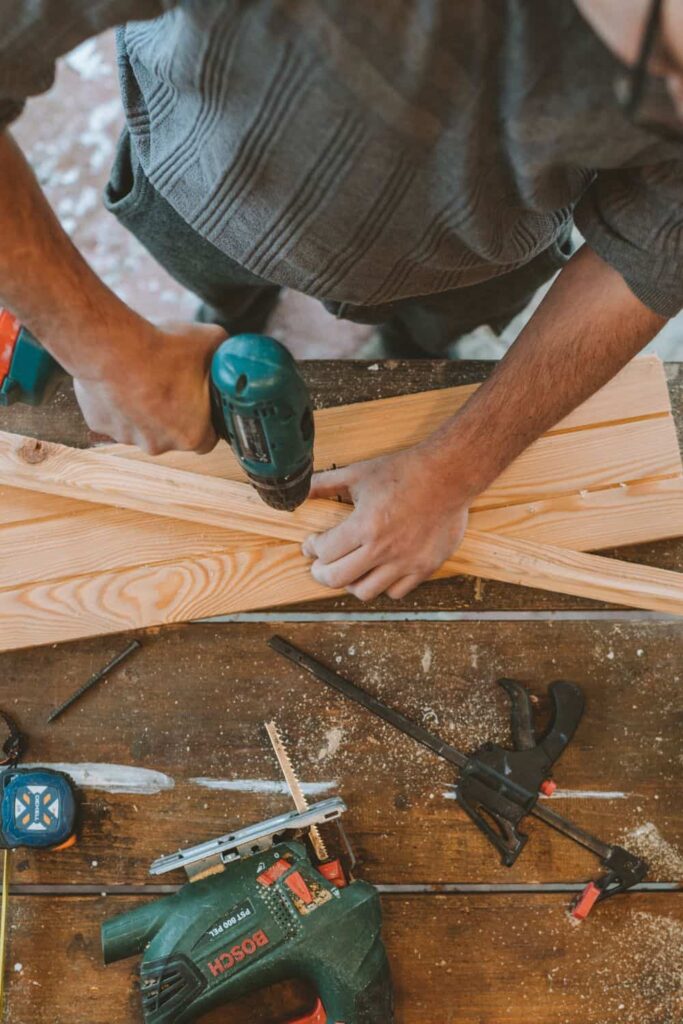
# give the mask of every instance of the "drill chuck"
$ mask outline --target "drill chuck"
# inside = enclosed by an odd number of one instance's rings
[[[262,335],[244,334],[229,338],[216,350],[211,367],[211,392],[213,421],[218,434],[228,442],[245,472],[264,502],[277,509],[292,511],[308,497],[313,467],[314,422],[310,396],[295,361],[286,348],[274,339]]]

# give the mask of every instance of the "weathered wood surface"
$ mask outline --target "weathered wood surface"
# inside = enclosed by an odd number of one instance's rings
[[[149,862],[159,854],[280,812],[290,806],[286,794],[269,792],[281,778],[262,726],[273,717],[287,738],[303,782],[316,784],[318,797],[337,792],[349,803],[348,827],[359,853],[364,876],[377,883],[580,882],[595,874],[595,859],[552,831],[531,821],[532,839],[514,870],[501,867],[494,852],[451,800],[454,773],[447,764],[327,690],[268,649],[267,638],[277,631],[467,751],[490,739],[508,740],[508,704],[495,679],[507,674],[527,682],[541,699],[553,678],[576,679],[586,690],[587,710],[577,736],[557,767],[560,792],[552,807],[612,841],[629,834],[639,852],[652,855],[652,881],[683,881],[683,809],[681,802],[680,724],[683,623],[518,622],[416,623],[194,625],[143,636],[144,648],[111,679],[51,727],[44,724],[48,712],[125,644],[123,637],[64,645],[49,652],[34,650],[0,656],[0,705],[15,713],[32,742],[29,760],[48,763],[95,763],[89,781],[112,786],[111,764],[136,768],[125,774],[124,786],[160,792],[118,794],[87,787],[81,845],[61,856],[16,854],[15,881],[24,883],[145,884]]]
[[[93,884],[103,891],[117,884],[145,884],[148,862],[159,853],[287,808],[285,795],[252,790],[280,778],[260,725],[269,716],[281,724],[305,783],[332,784],[349,801],[348,825],[366,878],[380,883],[533,882],[581,881],[594,873],[595,861],[543,827],[531,825],[532,838],[516,869],[507,872],[445,794],[453,777],[447,766],[330,694],[267,651],[268,625],[178,627],[142,635],[145,647],[119,674],[51,728],[44,724],[47,711],[126,644],[125,636],[0,656],[0,706],[15,712],[32,738],[31,760],[52,763],[95,763],[94,776],[118,782],[105,763],[160,773],[135,777],[160,793],[116,793],[86,786],[82,844],[61,856],[14,854],[15,883]],[[653,880],[678,881],[683,877],[680,736],[683,624],[589,622],[350,624],[281,625],[272,627],[464,747],[507,735],[507,706],[493,682],[501,674],[517,675],[541,695],[552,678],[573,678],[586,687],[587,716],[556,774],[562,790],[576,794],[553,801],[553,807],[608,838],[624,838],[653,860]],[[602,908],[585,927],[573,927],[565,915],[567,895],[385,896],[386,940],[394,967],[401,1024],[682,1024],[682,897],[672,893],[635,895]],[[141,1020],[132,962],[100,968],[98,929],[103,918],[134,905],[134,899],[22,896],[13,899],[8,1024],[134,1024]],[[319,404],[331,405],[476,381],[489,369],[485,364],[416,363],[379,365],[314,363],[305,368]],[[587,609],[607,606],[499,584],[456,580],[426,585],[403,602],[374,601],[371,610]],[[70,444],[89,443],[70,397],[44,410],[13,409],[0,415],[0,427]],[[665,541],[620,552],[620,557],[682,571],[683,543]],[[285,1004],[279,995],[236,1010],[233,1023],[280,1020]],[[669,369],[674,414],[683,433],[683,377],[674,366]],[[342,598],[303,607],[306,611],[361,608],[352,598]],[[208,789],[206,780],[225,780],[235,788]]]
[[[481,380],[490,369],[491,364],[428,362],[371,364],[355,363],[334,363],[321,361],[303,364],[317,405],[334,406],[356,400],[360,401]],[[465,578],[426,584],[398,604],[382,597],[372,604],[372,608],[392,610],[403,608],[410,610],[471,609],[477,611],[492,609],[587,609],[612,606],[577,598],[551,595],[520,587]],[[65,386],[52,406],[37,410],[19,406],[0,411],[0,426],[69,444],[88,444],[92,441],[79,415],[69,388]],[[676,541],[662,541],[618,551],[620,557],[679,571],[683,570],[683,545]],[[683,379],[676,364],[667,367],[673,409],[679,432],[683,433]],[[348,595],[299,606],[307,610],[355,610],[363,606]]]
[[[566,914],[566,897],[559,895],[486,895],[463,898],[436,896],[384,896],[384,936],[394,973],[397,1004],[396,1024],[643,1024],[679,1024],[683,1018],[683,898],[655,895],[635,895],[602,908],[585,926],[573,926]],[[142,1020],[136,974],[137,958],[103,968],[98,932],[103,919],[133,908],[140,899],[115,897],[54,898],[21,896],[13,899],[10,956],[8,1024],[137,1024]],[[254,997],[201,1018],[205,1023],[280,1024],[289,1009],[303,1010],[299,996],[279,988],[277,995]]]

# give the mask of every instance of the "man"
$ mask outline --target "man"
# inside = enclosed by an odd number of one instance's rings
[[[18,116],[25,98],[50,86],[55,57],[109,25],[127,22],[119,33],[119,66],[127,122],[106,196],[108,206],[176,276],[204,299],[201,324],[153,327],[118,300],[90,270],[61,229],[8,132],[0,138],[0,300],[22,318],[73,377],[80,405],[91,428],[156,453],[175,448],[208,451],[216,441],[210,422],[206,379],[212,352],[225,333],[261,329],[282,285],[324,300],[339,316],[379,324],[388,353],[438,356],[455,337],[485,322],[499,329],[522,308],[536,287],[561,269],[547,296],[508,354],[472,400],[426,442],[399,454],[317,475],[312,494],[350,496],[356,507],[344,524],[304,543],[316,579],[367,600],[383,592],[399,599],[436,569],[463,537],[469,504],[525,447],[613,376],[683,306],[683,133],[675,111],[683,107],[683,0],[380,0],[180,0],[102,0],[98,3],[0,0],[0,126]],[[587,242],[570,260],[567,239],[574,219]]]

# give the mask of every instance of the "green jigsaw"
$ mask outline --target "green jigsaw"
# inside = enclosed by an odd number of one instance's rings
[[[391,974],[381,935],[381,912],[378,892],[371,884],[349,877],[338,859],[321,862],[299,838],[312,832],[319,839],[318,827],[338,821],[347,806],[336,796],[301,810],[291,812],[155,861],[150,870],[154,876],[183,867],[191,881],[175,894],[104,922],[101,930],[105,964],[143,953],[140,975],[143,1016],[146,1024],[188,1024],[210,1010],[277,983],[295,978],[309,981],[318,996],[313,1011],[289,1024],[391,1024],[394,1018]]]

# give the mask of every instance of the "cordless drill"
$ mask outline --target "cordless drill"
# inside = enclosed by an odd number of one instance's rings
[[[256,334],[241,334],[228,339],[216,350],[211,364],[210,383],[212,420],[217,434],[231,445],[233,452],[262,499],[272,507],[292,511],[308,497],[313,466],[314,423],[310,395],[293,358],[285,347],[273,338]],[[63,371],[35,337],[8,311],[0,308],[0,406],[20,402],[37,406],[47,400]]]
[[[255,334],[241,334],[224,341],[214,355],[211,368],[211,387],[213,422],[217,433],[230,444],[234,453],[262,499],[272,507],[292,511],[308,497],[313,467],[314,422],[310,395],[293,358],[286,348],[273,338]]]
[[[102,945],[106,964],[142,953],[140,984],[145,1024],[187,1024],[212,1009],[279,982],[296,978],[310,981],[317,993],[317,1003],[311,1014],[289,1024],[392,1024],[393,996],[389,966],[382,941],[379,895],[374,887],[360,880],[349,881],[337,860],[319,865],[296,835],[336,819],[347,808],[336,796],[304,810],[288,813],[157,861],[150,870],[155,875],[183,866],[192,880],[175,894],[109,920],[102,925]]]

